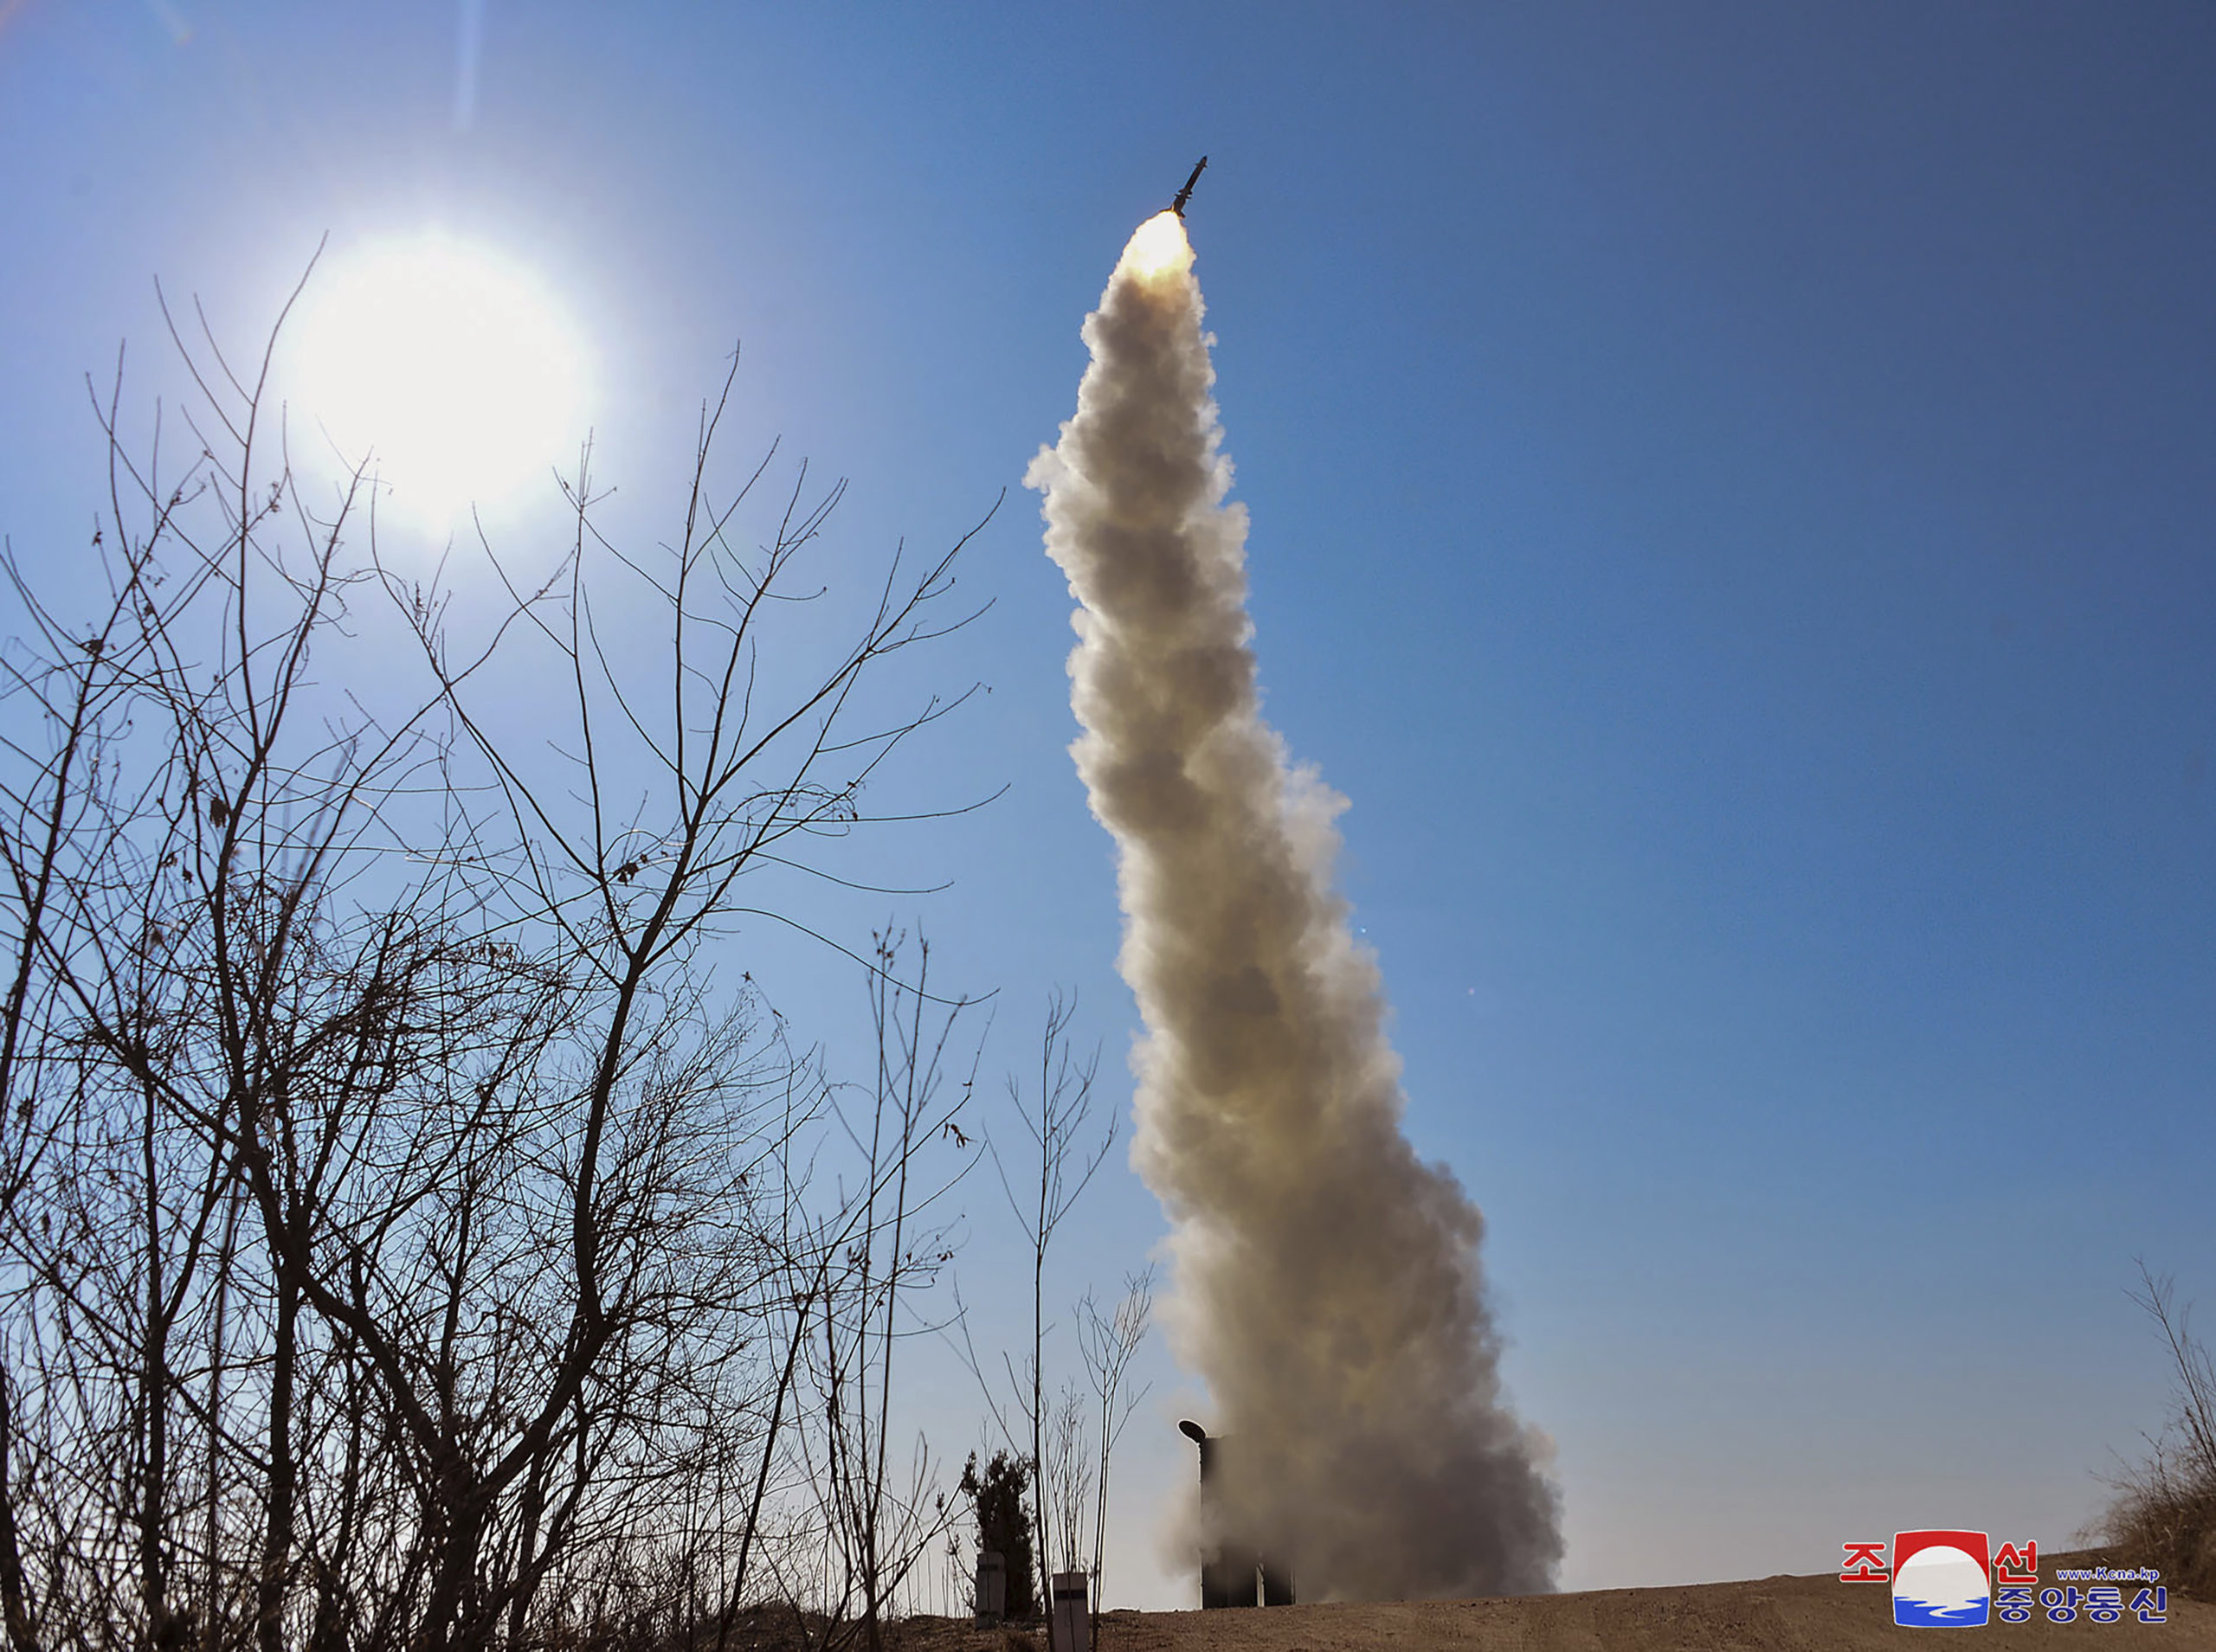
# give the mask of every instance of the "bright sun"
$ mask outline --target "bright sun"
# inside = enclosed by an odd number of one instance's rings
[[[573,457],[584,432],[585,365],[579,336],[560,305],[535,278],[482,248],[439,235],[377,244],[314,274],[295,331],[296,407],[327,430],[350,463],[367,458],[389,490],[388,503],[425,525],[443,529],[473,507],[499,507]]]

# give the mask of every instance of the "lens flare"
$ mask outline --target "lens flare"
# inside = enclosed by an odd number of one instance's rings
[[[1182,220],[1173,211],[1166,209],[1143,223],[1131,238],[1119,260],[1118,272],[1150,283],[1190,271],[1195,254],[1185,233]]]

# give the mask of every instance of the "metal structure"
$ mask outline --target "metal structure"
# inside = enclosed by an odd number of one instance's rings
[[[1227,1535],[1219,1535],[1213,1552],[1203,1552],[1201,1568],[1201,1608],[1207,1610],[1256,1606],[1273,1606],[1296,1604],[1292,1572],[1281,1562],[1275,1565],[1257,1549]],[[1210,1437],[1199,1424],[1186,1419],[1178,1428],[1198,1446],[1203,1509],[1212,1507],[1214,1490],[1221,1487],[1227,1459],[1225,1437]]]

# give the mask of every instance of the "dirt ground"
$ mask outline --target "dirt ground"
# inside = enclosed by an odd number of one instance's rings
[[[1104,1621],[1098,1652],[1409,1652],[1452,1648],[1465,1652],[1852,1652],[1917,1646],[1925,1636],[1892,1625],[1889,1592],[1883,1586],[1845,1585],[1827,1575],[1460,1602],[1311,1605],[1214,1612],[1110,1612]],[[2147,1652],[2216,1652],[2216,1605],[2170,1596],[2168,1623],[2144,1625],[2128,1615],[2116,1623],[2032,1622],[2022,1625],[1993,1623],[1968,1643],[1982,1652],[2094,1652],[2110,1647]],[[1045,1634],[1016,1629],[982,1630],[949,1620],[920,1619],[901,1626],[900,1652],[1045,1652]],[[2043,1586],[2052,1584],[2054,1567],[2095,1565],[2097,1556],[2042,1556]]]

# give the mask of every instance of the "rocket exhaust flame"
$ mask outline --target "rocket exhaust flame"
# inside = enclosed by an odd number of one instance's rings
[[[1170,1217],[1176,1294],[1167,1315],[1180,1360],[1208,1380],[1223,1431],[1237,1437],[1237,1475],[1210,1489],[1217,1533],[1291,1564],[1303,1599],[1398,1598],[1544,1591],[1561,1553],[1556,1494],[1541,1467],[1547,1444],[1505,1408],[1477,1252],[1483,1221],[1447,1170],[1420,1162],[1399,1128],[1402,1098],[1375,955],[1356,942],[1331,877],[1343,800],[1289,756],[1259,713],[1244,564],[1246,513],[1228,492],[1201,297],[1182,221],[1164,211],[1135,233],[1084,333],[1093,357],[1057,447],[1040,452],[1025,479],[1043,492],[1047,546],[1080,603],[1069,669],[1081,736],[1072,749],[1094,813],[1117,840],[1125,935],[1118,964],[1143,1012],[1133,1161]]]
[[[1180,215],[1173,209],[1165,209],[1141,225],[1130,240],[1118,262],[1118,274],[1151,284],[1189,273],[1194,256]]]

